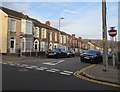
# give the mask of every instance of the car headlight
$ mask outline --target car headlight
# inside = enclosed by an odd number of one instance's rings
[[[53,53],[56,54],[58,53]]]
[[[70,53],[67,53],[68,56]]]
[[[89,57],[92,58],[92,59],[96,57],[94,56]]]

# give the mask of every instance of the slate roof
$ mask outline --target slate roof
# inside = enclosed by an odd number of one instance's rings
[[[7,8],[3,7],[0,6],[0,9],[6,13],[7,14],[9,15],[7,16],[11,16],[19,18],[23,18],[23,19],[28,17],[28,16],[23,14],[20,12],[15,11]]]

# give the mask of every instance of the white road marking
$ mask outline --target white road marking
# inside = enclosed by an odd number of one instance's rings
[[[66,60],[60,60],[59,62],[55,63],[55,65],[64,61]]]
[[[4,64],[9,64],[7,63],[1,63]]]
[[[50,69],[54,71],[60,71],[57,69]]]
[[[29,65],[26,64],[22,64],[22,66],[27,67]]]
[[[71,75],[71,74],[63,72],[60,72],[60,74],[67,75]]]
[[[36,70],[45,70],[42,68],[36,68]]]
[[[42,64],[50,65],[54,65],[56,64],[48,63],[44,63]]]
[[[39,66],[32,65],[31,67],[36,68]]]
[[[20,64],[15,64],[18,66],[20,66]]]
[[[33,67],[24,67],[28,69],[33,69]]]
[[[49,72],[55,72],[57,71],[50,70],[46,70]]]
[[[42,69],[48,69],[45,67],[39,67]]]
[[[14,64],[10,64],[8,65],[15,66],[15,64]]]
[[[73,74],[73,72],[69,71],[64,71],[62,72]]]
[[[60,63],[66,60],[61,60],[59,61],[55,61],[44,63],[43,64],[51,65],[55,65]],[[54,62],[55,62],[55,63],[54,64]]]

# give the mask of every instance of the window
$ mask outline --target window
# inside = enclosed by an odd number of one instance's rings
[[[66,43],[66,36],[64,34],[63,39],[63,43]]]
[[[46,30],[47,29],[43,28],[41,30],[41,38],[46,38]]]
[[[57,33],[55,33],[55,41],[57,41]]]
[[[41,42],[41,51],[45,51],[45,42]]]
[[[50,32],[50,41],[52,41],[52,32]]]
[[[16,31],[15,30],[15,20],[14,19],[10,19],[9,30],[12,32]]]
[[[33,42],[32,44],[33,40],[32,42],[33,39],[29,38],[24,38],[22,42],[22,48],[23,52],[30,52],[31,49],[32,51],[32,46]]]
[[[39,27],[35,27],[34,30],[34,34],[33,32],[34,36],[35,37],[39,38]]]
[[[26,23],[26,34],[32,34],[32,23],[28,21]]]
[[[60,43],[62,43],[62,35],[60,35]]]

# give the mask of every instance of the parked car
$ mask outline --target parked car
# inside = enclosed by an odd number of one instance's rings
[[[66,53],[67,53],[67,57],[75,57],[75,52],[72,50],[67,50]]]
[[[108,55],[108,59],[112,59],[112,53],[108,52],[107,57]],[[103,57],[103,52],[102,55]]]
[[[112,53],[108,52],[108,59],[112,59]]]
[[[101,63],[103,60],[102,54],[98,51],[96,50],[89,50],[85,51],[85,52],[80,54],[81,60],[81,62],[85,62],[94,63]]]
[[[54,49],[50,51],[46,51],[48,52],[46,53],[48,58],[50,57],[57,58],[62,58],[67,57],[67,55],[66,51],[62,48],[54,48]]]

